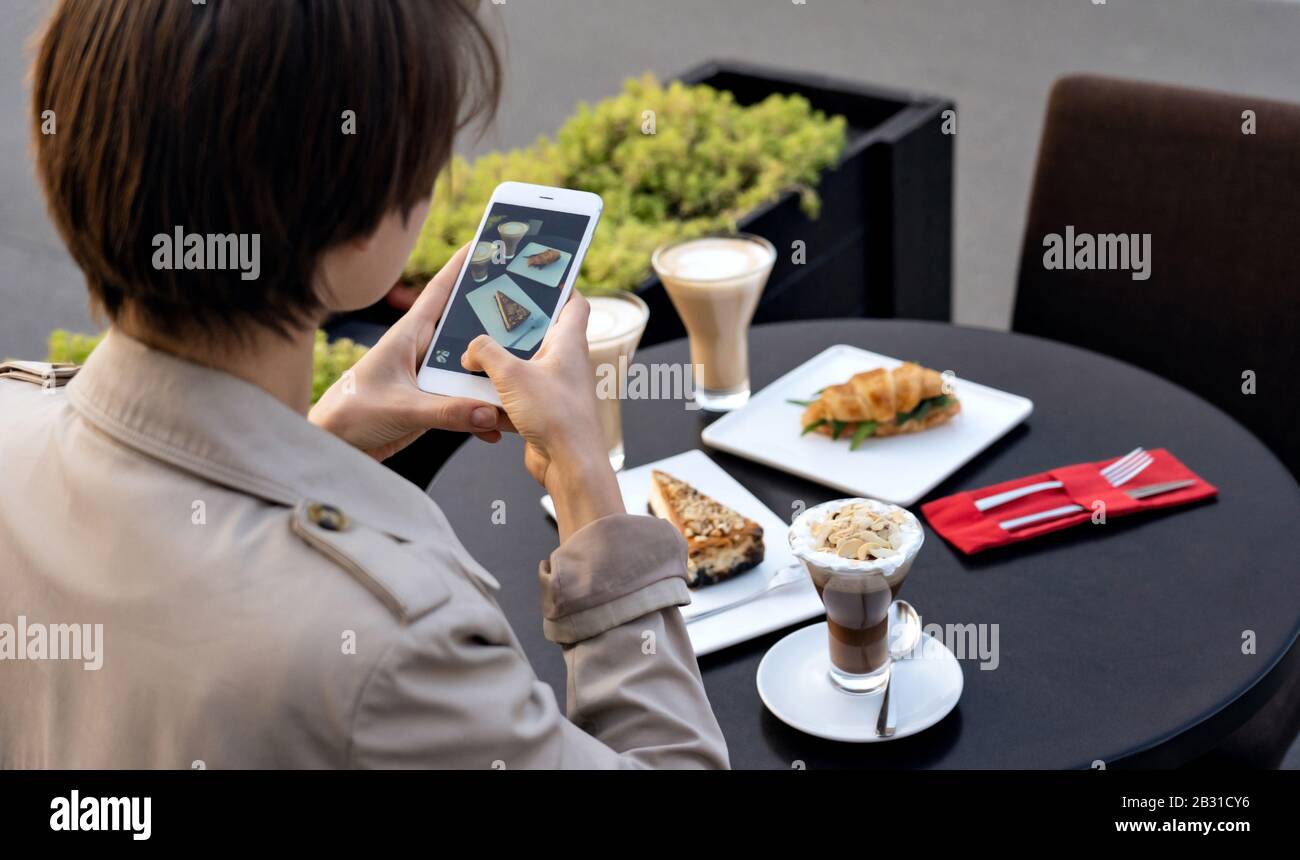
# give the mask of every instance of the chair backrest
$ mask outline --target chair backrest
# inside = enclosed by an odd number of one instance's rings
[[[1300,473],[1300,386],[1295,377],[1300,356],[1300,106],[1255,98],[1090,76],[1069,76],[1058,81],[1050,94],[1022,251],[1013,329],[1100,351],[1145,368],[1190,389],[1235,417],[1262,439],[1296,475]],[[1158,445],[1160,440],[1135,440],[1133,444]]]

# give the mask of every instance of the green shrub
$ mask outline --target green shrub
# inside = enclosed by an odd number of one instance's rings
[[[313,386],[312,403],[316,402],[328,387],[357,362],[366,353],[367,348],[343,337],[330,343],[323,331],[316,331],[313,355]],[[103,334],[88,335],[57,329],[49,335],[47,361],[84,364],[86,359],[103,338]]]
[[[591,106],[582,103],[551,140],[543,136],[528,148],[486,154],[472,163],[456,157],[437,183],[430,213],[406,268],[406,278],[422,283],[435,273],[475,231],[484,205],[499,182],[512,180],[592,191],[604,198],[604,212],[578,280],[579,288],[595,286],[633,289],[650,273],[650,253],[663,242],[734,227],[739,218],[790,189],[799,191],[805,211],[815,217],[820,202],[813,189],[822,170],[836,162],[847,140],[844,117],[825,117],[799,95],[774,95],[748,108],[737,105],[730,93],[702,85],[688,86],[675,82],[664,88],[650,75],[627,82],[622,93]],[[654,111],[654,134],[643,133],[648,111]]]
[[[103,338],[103,333],[92,335],[71,332],[61,329],[55,329],[49,336],[47,361],[52,362],[70,363],[80,365],[85,363],[86,359]]]
[[[367,348],[347,338],[339,338],[331,342],[323,331],[318,330],[316,334],[313,355],[313,386],[312,403],[316,402],[332,384],[354,365],[367,352]]]

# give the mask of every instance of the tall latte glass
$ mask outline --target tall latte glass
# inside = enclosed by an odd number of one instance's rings
[[[520,241],[529,231],[530,225],[524,222],[514,221],[508,221],[498,225],[498,234],[503,244],[504,255],[507,260],[513,259],[518,249]]]
[[[744,405],[749,397],[748,332],[760,297],[776,259],[775,248],[765,239],[745,233],[701,238],[666,244],[653,252],[652,265],[683,322],[688,335],[692,362],[695,366],[695,401],[700,407],[713,411],[727,411]]]
[[[831,683],[846,693],[861,694],[877,692],[888,682],[891,670],[890,643],[890,610],[924,540],[924,532],[913,514],[896,506],[869,499],[840,499],[807,509],[790,526],[789,540],[793,553],[804,564],[826,609]]]
[[[605,290],[586,293],[590,308],[587,335],[590,359],[595,380],[600,417],[611,464],[616,471],[623,468],[625,457],[621,417],[621,394],[626,386],[627,368],[632,359],[648,321],[648,309],[644,301],[629,291]]]
[[[478,242],[471,256],[470,271],[473,281],[477,283],[484,283],[487,279],[494,246],[488,242]]]

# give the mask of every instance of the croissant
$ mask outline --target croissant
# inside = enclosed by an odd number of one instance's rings
[[[531,255],[526,258],[529,266],[535,268],[543,268],[560,259],[560,253],[552,248],[547,250]]]
[[[880,368],[856,374],[844,383],[825,387],[814,402],[808,403],[802,417],[804,432],[815,431],[834,438],[851,437],[855,447],[865,436],[878,437],[917,432],[943,424],[960,412],[960,403],[953,394],[945,392],[943,377],[936,371],[911,363],[905,363],[892,370]]]

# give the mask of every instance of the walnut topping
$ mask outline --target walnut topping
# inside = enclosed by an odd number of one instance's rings
[[[692,588],[721,581],[760,564],[764,556],[763,533],[761,526],[677,478],[658,470],[653,470],[651,490],[648,505],[651,513],[670,522],[687,540],[687,584]]]
[[[743,518],[734,512],[722,510],[717,504],[690,488],[679,496],[678,512],[684,524],[683,534],[701,541],[708,537],[720,537],[744,530],[745,526]]]

